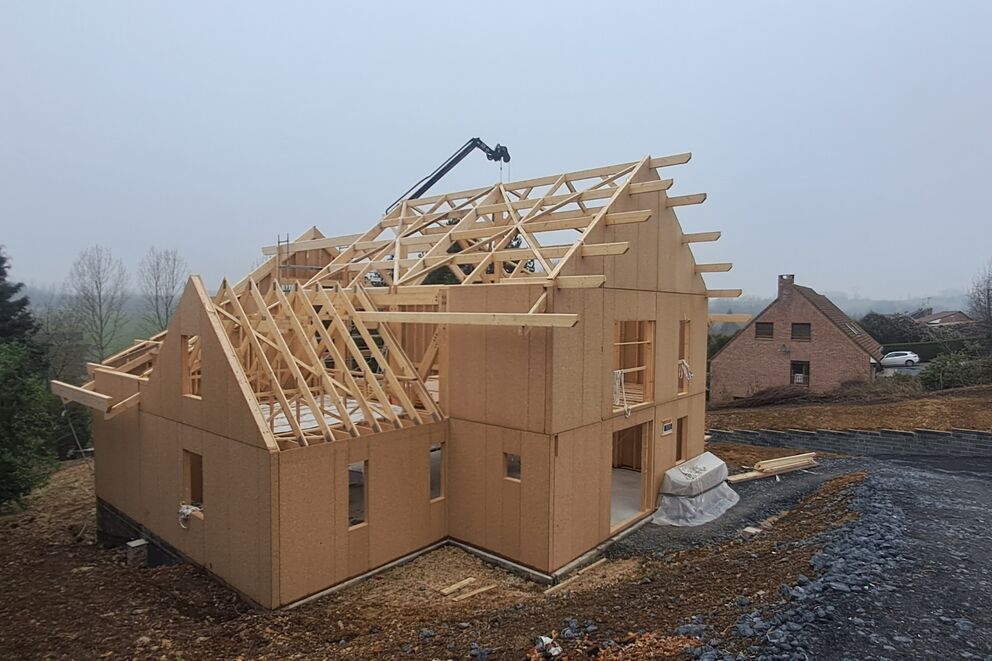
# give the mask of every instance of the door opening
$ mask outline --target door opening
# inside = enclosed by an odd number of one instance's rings
[[[641,514],[644,510],[644,482],[648,474],[643,469],[649,436],[647,431],[651,423],[645,423],[614,432],[612,440],[611,492],[611,528],[616,528]]]

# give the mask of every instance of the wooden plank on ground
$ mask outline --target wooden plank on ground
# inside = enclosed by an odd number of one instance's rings
[[[453,601],[460,601],[476,595],[490,590],[496,587],[496,584],[492,584],[485,586],[469,592],[463,593],[454,597],[453,596]]]
[[[441,594],[445,595],[449,595],[472,583],[476,580],[474,577],[468,577],[451,585],[440,590]]]
[[[818,465],[814,460],[810,462],[784,466],[779,468],[761,471],[757,470],[737,474],[729,476],[726,481],[730,484],[735,484],[768,477],[808,468],[814,467]]]

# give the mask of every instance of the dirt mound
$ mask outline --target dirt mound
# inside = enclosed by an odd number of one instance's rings
[[[706,415],[707,429],[862,429],[869,430],[922,428],[944,430],[954,428],[992,430],[992,386],[977,386],[888,401],[872,400],[798,404],[792,403],[749,408],[726,408],[710,410]]]
[[[686,642],[671,633],[691,614],[704,614],[715,631],[729,629],[743,610],[736,600],[743,594],[754,604],[776,599],[779,586],[806,571],[816,545],[781,544],[813,535],[850,519],[845,487],[863,476],[857,474],[834,479],[775,522],[772,528],[751,541],[739,539],[657,557],[653,554],[604,561],[555,594],[544,594],[545,588],[485,563],[456,548],[443,548],[357,585],[286,612],[252,611],[233,593],[191,565],[148,569],[126,567],[122,551],[106,551],[93,545],[93,480],[87,464],[74,464],[59,471],[48,486],[29,499],[27,511],[7,510],[0,516],[0,592],[8,597],[0,605],[0,657],[23,659],[52,658],[234,658],[257,659],[312,658],[463,658],[471,652],[490,659],[520,659],[533,650],[536,636],[558,636],[570,622],[583,622],[581,631],[562,640],[565,658],[586,658],[592,648],[609,647],[609,658],[663,658],[679,651]],[[496,584],[494,589],[458,602],[441,594],[439,588],[473,575],[477,586]]]

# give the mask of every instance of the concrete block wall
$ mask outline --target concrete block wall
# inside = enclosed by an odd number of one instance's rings
[[[815,451],[867,456],[898,455],[913,455],[975,457],[992,457],[992,431],[953,429],[946,431],[919,429],[910,431],[894,430],[871,431],[850,429],[846,430],[822,430],[814,431],[800,430],[709,430],[710,442],[729,442],[763,446],[792,448],[803,451]]]

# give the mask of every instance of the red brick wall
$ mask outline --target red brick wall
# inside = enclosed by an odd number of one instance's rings
[[[809,389],[814,392],[823,392],[835,389],[843,382],[853,380],[870,380],[873,376],[869,356],[793,287],[791,279],[780,279],[779,298],[753,322],[774,322],[774,339],[755,339],[755,323],[744,328],[711,362],[710,401],[716,403],[728,401],[736,397],[744,397],[766,388],[790,384],[790,362],[795,361],[809,361]],[[811,341],[791,341],[791,324],[795,323],[811,323]]]

